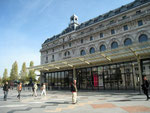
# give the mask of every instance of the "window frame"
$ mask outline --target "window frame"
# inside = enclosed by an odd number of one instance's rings
[[[85,43],[84,42],[82,38],[81,40],[81,44]]]
[[[128,25],[124,25],[123,27],[124,31],[127,31],[128,29]]]
[[[86,55],[86,53],[85,50],[81,50],[80,52],[80,56],[82,56]],[[85,54],[81,54],[84,52]]]
[[[103,38],[104,36],[104,34],[102,33],[100,33],[100,38]]]
[[[115,34],[115,29],[111,29],[111,33],[112,35]]]
[[[138,26],[142,26],[143,25],[143,21],[141,20],[138,21]]]
[[[132,45],[132,40],[130,38],[126,38],[124,41],[124,46],[127,46]],[[125,42],[128,40],[130,40],[130,43],[128,44]]]
[[[148,41],[148,36],[145,34],[141,34],[138,38],[139,43],[145,42]],[[146,37],[143,37],[144,36]],[[141,38],[142,38],[142,39],[141,40]]]
[[[102,45],[101,44],[99,48],[100,52],[106,51],[106,46],[103,44]],[[102,46],[105,47],[105,49],[103,50],[101,50]]]
[[[94,40],[93,36],[90,36],[90,41],[93,41]]]
[[[113,41],[111,44],[111,48],[111,49],[115,49],[119,47],[118,46],[119,46],[117,41]],[[112,47],[113,45],[112,44],[115,43],[117,44],[117,47]]]
[[[91,54],[95,53],[95,48],[93,47],[91,47],[89,51],[90,55]],[[94,52],[91,51],[93,48]]]

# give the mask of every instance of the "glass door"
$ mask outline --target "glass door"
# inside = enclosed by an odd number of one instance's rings
[[[125,88],[128,89],[134,89],[133,75],[133,71],[132,64],[130,61],[129,63],[125,63],[124,65],[125,77],[125,86],[126,84]]]
[[[110,83],[111,80],[110,75],[110,71],[109,66],[104,66],[104,88],[107,89],[111,89],[111,81]]]
[[[142,74],[144,77],[145,75],[147,79],[150,80],[150,59],[146,59],[148,60],[143,60],[142,63]]]
[[[87,79],[86,75],[87,71],[86,69],[81,69],[80,80],[80,88],[82,89],[86,89],[87,87]]]
[[[104,89],[104,79],[103,81],[104,77],[104,71],[102,66],[98,67],[98,72],[99,80],[98,81],[99,89]]]
[[[93,88],[92,79],[92,75],[91,77],[92,73],[92,69],[91,68],[87,68],[87,89],[92,89]]]
[[[77,83],[75,84],[77,84],[77,88],[80,89],[81,76],[81,69],[77,69],[76,72]]]

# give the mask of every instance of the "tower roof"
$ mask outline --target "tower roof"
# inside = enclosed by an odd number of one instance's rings
[[[78,16],[74,14],[69,18],[77,17],[75,18],[78,18]]]
[[[70,20],[78,20],[78,15],[77,17],[74,13],[70,18]]]

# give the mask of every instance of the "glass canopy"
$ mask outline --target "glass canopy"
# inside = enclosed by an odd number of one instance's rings
[[[148,41],[146,42],[133,44],[129,46],[125,46],[114,49],[109,50],[100,52],[96,52],[92,54],[87,54],[83,56],[78,57],[74,57],[67,59],[59,61],[57,61],[49,63],[42,65],[41,65],[30,67],[27,69],[32,69],[42,71],[47,71],[51,72],[61,70],[65,70],[74,68],[85,67],[92,66],[101,65],[109,63],[113,63],[117,62],[126,61],[131,60],[129,59],[136,60],[138,58],[142,59],[150,56],[150,41]]]

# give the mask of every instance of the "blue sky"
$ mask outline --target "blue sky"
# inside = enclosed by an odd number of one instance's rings
[[[26,62],[27,67],[28,66],[30,61],[34,61],[35,66],[40,64],[40,54],[39,50],[41,49],[41,45],[47,38],[52,37],[52,36],[62,32],[68,25],[70,20],[69,21],[71,15],[75,14],[77,15],[79,19],[79,23],[81,23],[105,13],[109,11],[114,9],[131,2],[135,0],[0,0],[0,76],[3,76],[4,69],[7,68],[8,70],[8,74],[9,74],[13,63],[16,61],[18,62],[19,69],[19,73],[23,62]]]

